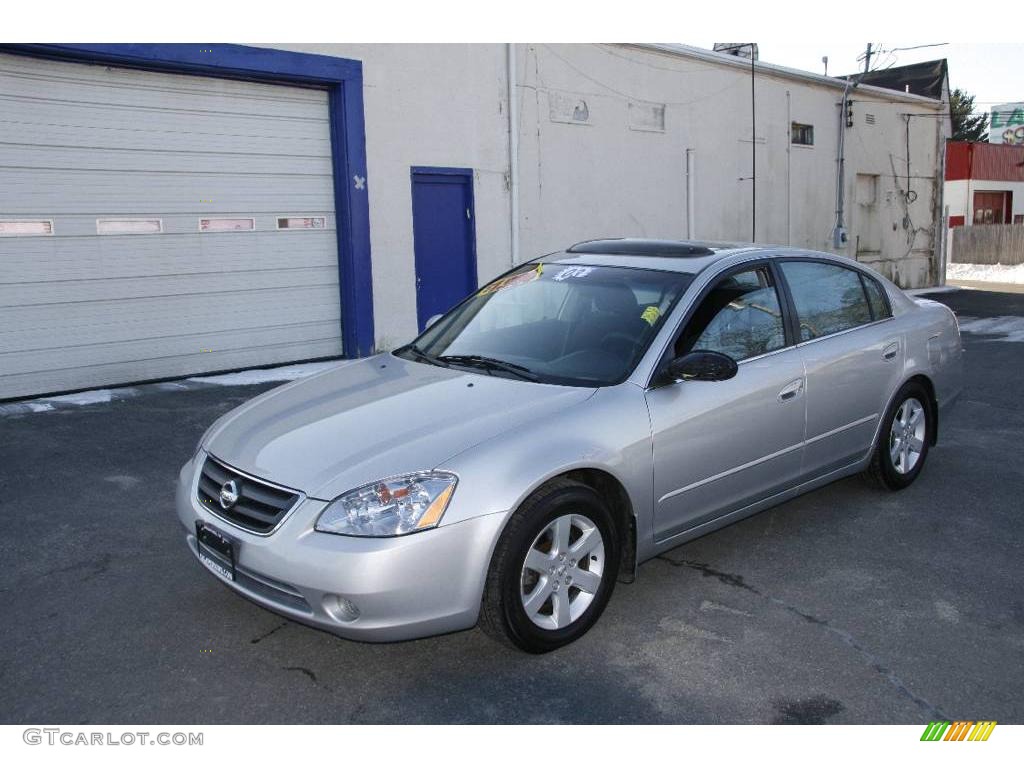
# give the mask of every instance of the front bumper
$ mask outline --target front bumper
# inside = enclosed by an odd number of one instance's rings
[[[237,577],[234,582],[207,568],[209,572],[233,590],[268,609],[292,619],[351,639],[380,642],[410,639],[470,628],[476,624],[488,565],[506,515],[498,512],[430,530],[393,538],[356,538],[316,532],[313,527],[326,502],[303,498],[272,535],[260,536],[235,527],[204,508],[197,499],[198,470],[206,455],[202,451],[181,469],[175,504],[191,552],[198,557],[195,533],[197,520],[209,525],[236,543]],[[338,596],[357,606],[359,616],[350,621],[338,607]]]

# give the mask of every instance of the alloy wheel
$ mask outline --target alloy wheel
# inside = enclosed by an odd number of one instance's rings
[[[911,397],[904,401],[897,411],[892,424],[889,439],[889,452],[893,466],[898,473],[904,475],[912,471],[919,461],[924,449],[926,434],[926,418],[925,407],[918,399]]]
[[[604,541],[596,524],[586,516],[578,514],[565,514],[549,522],[531,544],[522,567],[520,583],[520,599],[527,616],[537,626],[548,630],[563,629],[581,617],[593,601],[602,581],[605,559]]]

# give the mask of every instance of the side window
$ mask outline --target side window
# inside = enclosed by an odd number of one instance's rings
[[[782,348],[786,344],[784,326],[779,298],[769,270],[763,266],[725,277],[715,285],[696,310],[676,343],[675,352],[678,356],[693,350],[709,350],[723,353],[738,361]]]
[[[806,261],[782,261],[781,267],[791,292],[799,320],[801,341],[804,341],[841,331],[871,322],[872,317],[865,291],[858,272],[832,264]]]
[[[873,319],[878,320],[892,316],[881,286],[877,281],[865,275],[861,275],[868,297]]]

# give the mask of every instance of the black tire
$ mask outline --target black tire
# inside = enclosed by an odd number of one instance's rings
[[[511,517],[497,544],[492,557],[483,595],[479,624],[487,634],[498,641],[530,653],[547,653],[576,640],[591,628],[604,610],[615,586],[621,552],[619,531],[611,511],[599,495],[589,486],[565,478],[548,483],[531,495]],[[604,559],[600,585],[583,613],[564,628],[546,629],[535,624],[526,613],[521,597],[524,562],[535,540],[553,521],[569,513],[580,514],[592,521],[602,536],[604,548]]]
[[[935,422],[932,403],[929,394],[923,385],[914,381],[907,383],[898,391],[884,417],[879,434],[877,445],[870,464],[864,475],[871,484],[886,489],[894,491],[902,490],[912,484],[923,469],[934,436]],[[890,441],[893,429],[893,424],[902,406],[912,398],[916,400],[923,406],[923,418],[925,423],[923,447],[916,461],[908,472],[901,472],[894,463],[890,451]]]

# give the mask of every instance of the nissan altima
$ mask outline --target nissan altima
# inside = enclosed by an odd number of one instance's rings
[[[192,552],[220,582],[269,610],[347,638],[372,641],[409,639],[474,627],[529,653],[550,651],[579,638],[596,623],[618,582],[632,582],[639,564],[670,548],[847,475],[861,473],[884,488],[899,491],[917,480],[961,383],[961,342],[954,314],[941,304],[912,297],[856,260],[804,250],[625,239],[586,242],[516,267],[431,322],[415,340],[393,351],[347,362],[264,393],[214,422],[180,473],[176,509]]]

